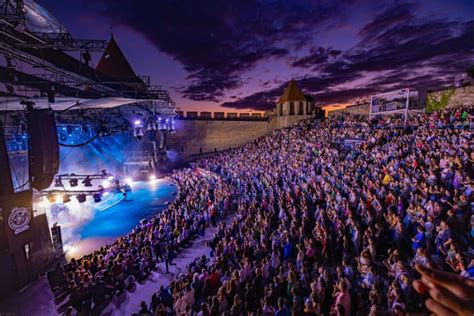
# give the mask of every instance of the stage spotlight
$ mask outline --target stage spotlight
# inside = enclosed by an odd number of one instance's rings
[[[152,122],[150,122],[147,127],[147,131],[153,131],[157,129],[156,124]]]
[[[85,187],[92,187],[92,181],[89,177],[88,175],[82,182],[83,183]]]
[[[129,185],[131,184],[133,180],[130,178],[126,178],[125,181],[126,184]]]
[[[175,131],[175,123],[174,118],[171,122],[171,127],[170,131],[173,132]]]
[[[62,203],[65,203],[63,204],[70,202],[71,200],[69,196],[70,195],[64,195],[62,198]]]
[[[135,120],[134,123],[135,126],[137,126],[141,125],[141,121],[139,120]]]
[[[54,194],[49,194],[47,195],[47,199],[50,203],[54,203],[56,198],[55,198]]]
[[[78,185],[78,179],[74,178],[75,179],[70,179],[69,182],[70,186],[73,187],[77,187]]]
[[[61,203],[63,200],[63,195],[56,195],[55,200],[56,203]]]
[[[110,181],[114,180],[114,178],[115,177],[111,176],[109,177],[108,178],[109,182]]]
[[[102,185],[102,187],[106,189],[110,187],[110,182],[108,180],[104,180],[101,185]]]
[[[86,200],[86,195],[84,194],[78,194],[76,197],[79,203],[84,203]]]
[[[141,128],[140,127],[136,127],[134,130],[134,137],[138,140],[136,141],[140,141],[142,138],[144,134]]]
[[[149,178],[150,181],[156,180],[156,175],[150,175]]]
[[[107,191],[103,193],[102,192],[102,196],[106,196],[110,193]]]
[[[93,195],[93,198],[95,202],[100,202],[101,200],[101,194],[99,193],[97,193]]]
[[[61,179],[62,178],[55,178],[54,181],[54,186],[57,187],[63,187],[63,185]]]

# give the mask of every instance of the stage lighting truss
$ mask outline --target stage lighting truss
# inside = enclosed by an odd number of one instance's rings
[[[54,180],[54,187],[64,187],[63,182],[61,181],[65,180],[69,182],[70,187],[77,187],[79,184],[79,180],[83,180],[80,182],[86,187],[93,187],[92,181],[95,179],[108,179],[104,181],[107,182],[107,186],[113,185],[114,187],[119,186],[119,180],[110,174],[109,175],[105,169],[103,169],[100,174],[84,175],[69,174],[65,174],[57,175]]]
[[[96,190],[50,190],[41,192],[44,201],[49,201],[49,203],[67,203],[71,201],[71,196],[75,196],[78,202],[82,203],[86,202],[87,196],[91,196],[95,202],[100,202],[102,198],[112,192],[118,193],[131,191],[130,183],[131,179],[126,179],[123,185],[118,178],[110,174],[104,169],[98,174],[87,175],[65,174],[56,175],[54,182],[56,187],[60,187],[64,188],[62,181],[69,181],[70,187],[77,187],[79,184],[79,180],[86,187],[92,187],[92,180],[103,180]]]
[[[45,197],[47,201],[51,204],[57,203],[61,203],[65,204],[71,202],[71,197],[74,195],[79,203],[83,203],[87,201],[87,196],[91,196],[95,202],[99,202],[102,200],[102,196],[109,194],[109,191],[80,191],[76,192],[72,191],[54,191],[48,192]],[[125,189],[129,186],[125,186],[118,192],[122,192],[122,190],[127,190]]]

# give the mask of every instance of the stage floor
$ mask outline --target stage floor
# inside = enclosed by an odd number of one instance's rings
[[[64,249],[68,260],[73,257],[78,258],[114,241],[115,239],[128,233],[143,219],[149,218],[162,211],[174,200],[177,190],[169,180],[161,179],[144,182],[133,182],[131,186],[132,190],[124,201],[121,194],[107,194],[100,203],[89,201],[80,205],[73,197],[71,202],[64,205],[59,205],[46,209],[50,226],[56,222],[61,226]]]

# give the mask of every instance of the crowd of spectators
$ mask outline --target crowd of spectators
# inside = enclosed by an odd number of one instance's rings
[[[87,315],[98,312],[114,299],[118,303],[125,298],[126,290],[132,290],[137,281],[142,281],[149,277],[152,270],[156,269],[157,263],[164,262],[167,272],[175,257],[182,249],[190,246],[195,238],[204,234],[205,229],[211,224],[217,225],[218,215],[226,211],[229,199],[229,186],[216,175],[203,175],[203,171],[188,168],[176,171],[170,176],[178,189],[175,199],[166,210],[149,219],[143,220],[127,235],[119,238],[112,244],[102,247],[98,250],[78,260],[73,258],[66,266],[57,265],[56,269],[47,274],[53,289],[57,293],[58,301],[65,298],[66,302],[61,306],[60,310],[67,309],[67,313],[77,312],[82,315]]]
[[[78,311],[89,308],[91,303],[115,295],[147,275],[159,261],[170,262],[178,250],[201,234],[208,225],[217,225],[216,233],[209,243],[209,256],[198,258],[182,273],[176,276],[168,287],[162,287],[154,293],[150,302],[142,302],[138,315],[366,315],[384,312],[402,316],[406,311],[423,310],[423,298],[413,290],[411,284],[416,275],[415,264],[458,273],[461,277],[474,278],[472,164],[474,157],[472,150],[472,108],[431,114],[413,114],[404,130],[402,117],[381,117],[372,120],[343,114],[331,117],[320,124],[302,122],[236,149],[198,162],[187,169],[175,171],[172,176],[179,189],[176,199],[166,211],[149,220],[144,221],[130,234],[78,261],[72,260],[66,267],[58,267],[57,273],[64,276],[61,283],[71,296],[71,304]],[[234,219],[226,223],[217,220],[221,213],[231,213]],[[357,146],[339,146],[346,139],[360,139]]]
[[[386,117],[370,120],[366,118],[343,115],[332,117],[319,126],[303,122],[224,154],[198,162],[194,167],[208,170],[220,176],[235,192],[231,199],[231,210],[236,215],[230,224],[221,223],[210,245],[210,257],[199,258],[171,283],[169,288],[162,288],[154,294],[150,304],[143,302],[139,315],[360,315],[379,314],[402,315],[407,311],[423,311],[423,297],[413,291],[411,284],[417,274],[414,268],[416,264],[454,272],[466,278],[474,278],[474,264],[472,202],[473,152],[470,110],[413,115],[403,130],[403,117]],[[347,138],[364,140],[359,146],[341,149],[338,143]]]

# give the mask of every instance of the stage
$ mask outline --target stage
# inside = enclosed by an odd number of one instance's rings
[[[131,183],[131,190],[125,200],[121,194],[109,193],[103,197],[101,202],[96,203],[91,200],[81,204],[73,197],[67,204],[59,203],[48,204],[44,203],[38,203],[37,209],[41,209],[46,212],[50,226],[57,223],[61,228],[63,242],[66,259],[78,258],[116,240],[115,239],[128,233],[143,219],[149,218],[162,211],[174,200],[177,190],[175,186],[168,180],[162,179],[158,179],[150,181],[139,181]]]

